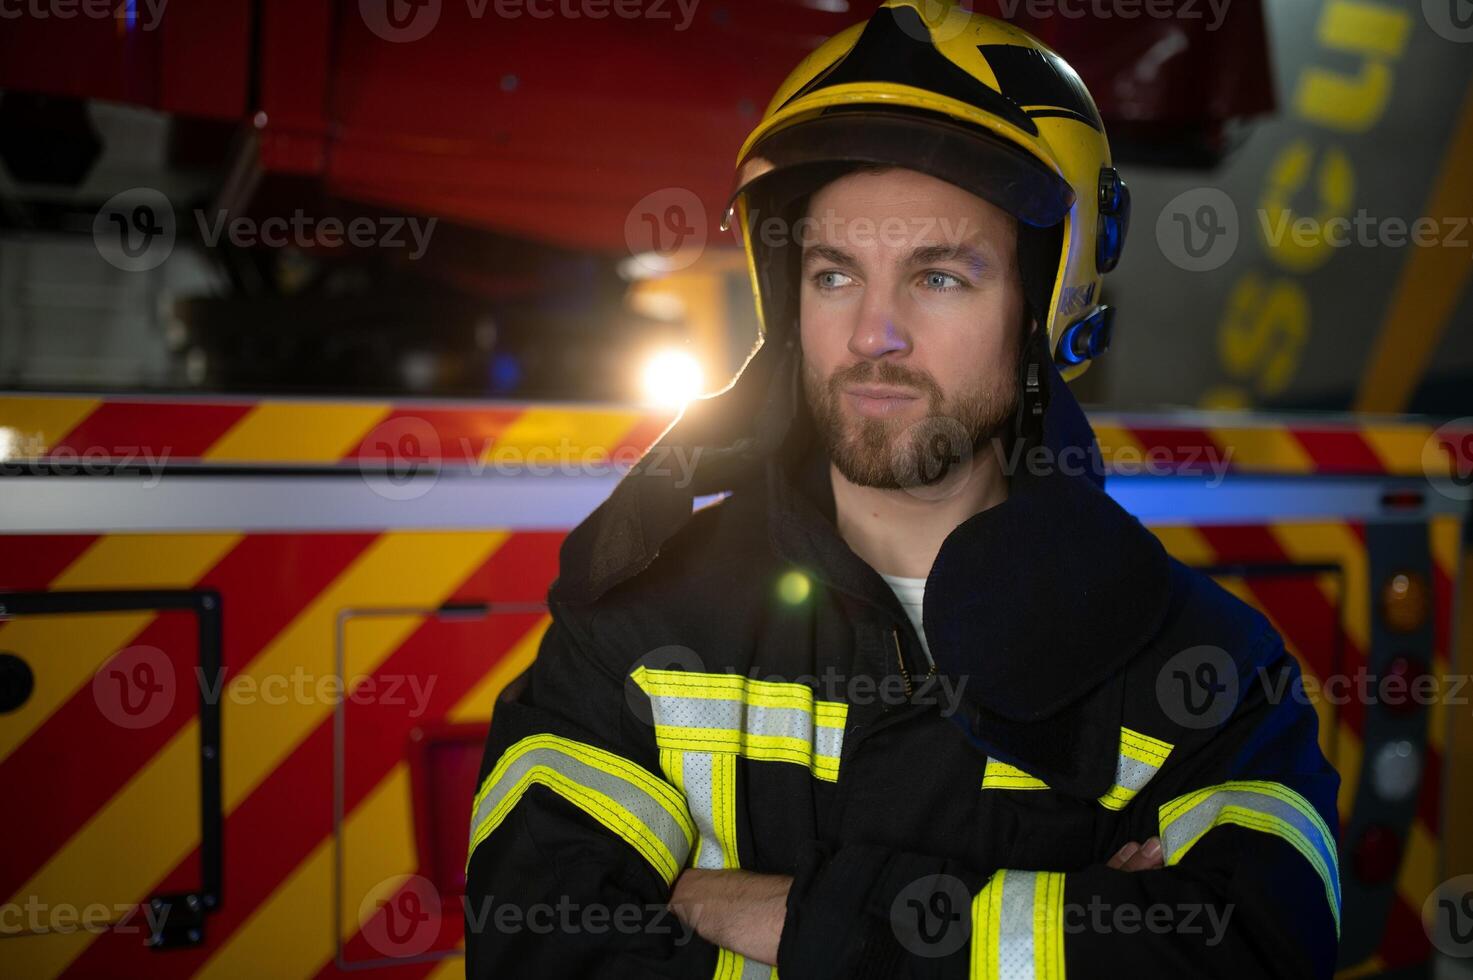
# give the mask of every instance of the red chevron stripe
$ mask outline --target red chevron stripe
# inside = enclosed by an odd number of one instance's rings
[[[1324,473],[1355,473],[1378,474],[1383,472],[1385,468],[1380,458],[1366,441],[1360,432],[1352,429],[1290,428],[1290,432],[1304,448],[1313,461],[1315,470]]]
[[[116,401],[103,403],[52,448],[52,455],[63,449],[76,453],[103,453],[115,459],[143,453],[173,461],[197,459],[252,408],[251,404]],[[136,459],[138,463],[146,463],[147,459]]]
[[[99,539],[96,535],[57,534],[53,535],[12,535],[0,536],[0,589],[19,591],[37,591],[45,589],[48,585]]]
[[[1202,428],[1150,427],[1131,426],[1128,431],[1152,458],[1159,458],[1164,454],[1172,466],[1188,466],[1200,468],[1206,472],[1213,462],[1224,458],[1225,452],[1210,432]]]
[[[175,667],[176,696],[166,717],[145,729],[121,729],[102,713],[89,683],[62,705],[17,751],[0,763],[0,785],[27,787],[32,792],[46,791],[46,806],[16,808],[9,821],[16,839],[28,842],[24,849],[9,849],[0,874],[0,892],[11,895],[144,766],[198,712],[196,623],[191,613],[173,612],[158,615],[128,646],[153,646],[166,653]],[[261,535],[246,538],[201,579],[201,587],[218,589],[225,598],[222,643],[229,672],[238,672],[373,541],[372,534],[299,536]],[[81,751],[87,759],[86,779],[58,778],[56,759],[76,758]],[[253,595],[250,608],[236,608],[229,596]],[[277,587],[260,590],[259,583],[268,576]]]
[[[344,458],[379,463],[390,452],[406,454],[410,459],[439,460],[449,463],[475,463],[486,449],[494,445],[504,431],[525,412],[520,408],[453,409],[425,408],[400,408],[394,410],[369,432]],[[425,434],[431,432],[434,439],[426,439]]]
[[[330,716],[315,728],[269,776],[247,796],[227,819],[224,836],[227,877],[223,906],[207,920],[208,946],[161,955],[140,945],[140,936],[100,935],[66,972],[65,976],[146,975],[158,980],[191,976],[331,833],[332,725]],[[438,718],[493,667],[496,661],[541,617],[536,613],[492,618],[488,633],[466,629],[465,621],[429,619],[381,664],[373,676],[380,685],[390,676],[437,676],[423,718],[407,719],[405,707],[348,702],[345,708],[345,730],[374,741],[359,741],[346,755],[345,806],[348,813],[403,756],[408,732],[415,724]],[[526,571],[555,563],[560,534],[514,535],[455,591],[451,601],[478,601],[501,593],[480,591],[488,583],[516,583]],[[188,886],[197,879],[198,851],[192,851],[152,891]]]

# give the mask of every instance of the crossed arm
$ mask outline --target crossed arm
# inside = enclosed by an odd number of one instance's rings
[[[791,876],[764,874],[741,870],[708,870],[692,868],[683,871],[676,881],[668,907],[688,927],[709,942],[760,963],[775,966],[785,917],[788,893],[792,880]],[[1163,867],[1162,847],[1159,838],[1151,837],[1143,844],[1129,842],[1106,863],[1109,868],[1127,871],[1148,870]]]

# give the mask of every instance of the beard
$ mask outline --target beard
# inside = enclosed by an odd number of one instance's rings
[[[806,400],[818,434],[836,468],[853,485],[891,490],[903,489],[923,498],[938,499],[956,493],[970,475],[973,455],[989,448],[1010,429],[1018,401],[1017,378],[1007,370],[996,384],[983,381],[950,397],[929,377],[888,361],[865,361],[835,372],[827,380],[819,376],[805,359],[802,372]],[[921,418],[873,418],[849,414],[844,405],[844,388],[863,383],[904,386],[920,391],[927,410]]]

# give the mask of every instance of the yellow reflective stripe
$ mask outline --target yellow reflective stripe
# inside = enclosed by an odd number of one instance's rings
[[[1174,745],[1122,726],[1120,733],[1120,744],[1115,783],[1097,802],[1110,810],[1121,810],[1130,802],[1162,766]],[[996,759],[988,759],[985,768],[982,789],[1015,790],[1042,790],[1050,788],[1045,782],[1016,767]]]
[[[695,826],[680,794],[667,783],[627,759],[597,747],[555,735],[541,734],[526,737],[508,748],[484,782],[474,801],[467,867],[476,847],[496,829],[532,785],[543,785],[574,804],[643,855],[669,885],[684,865],[696,836]]]
[[[848,704],[818,700],[807,685],[788,682],[759,681],[734,674],[707,674],[656,669],[640,666],[630,676],[651,700],[657,744],[664,749],[737,755],[754,760],[785,762],[808,766],[815,777],[828,781],[837,781]]]
[[[1232,824],[1278,836],[1296,849],[1322,878],[1338,935],[1341,915],[1341,894],[1335,838],[1315,808],[1299,794],[1283,784],[1269,781],[1240,780],[1203,788],[1170,801],[1159,809],[1160,832],[1166,866],[1177,864],[1209,830],[1223,824]]]
[[[1120,753],[1117,763],[1116,783],[1097,801],[1105,808],[1118,811],[1125,808],[1159,770],[1174,746],[1170,743],[1143,734],[1122,726],[1120,733]]]
[[[1036,790],[1045,790],[1049,788],[1047,784],[1016,767],[996,759],[989,758],[986,764],[982,786],[983,789]]]
[[[1065,873],[1003,869],[996,872],[973,900],[971,910],[971,939],[969,975],[974,980],[1063,980],[1065,973],[1063,916]]]

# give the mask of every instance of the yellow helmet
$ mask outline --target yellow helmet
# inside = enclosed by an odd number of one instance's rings
[[[1036,228],[1062,228],[1059,262],[1049,257],[1053,280],[1046,311],[1036,311],[1062,374],[1073,379],[1109,344],[1114,310],[1099,303],[1102,277],[1119,261],[1129,220],[1129,192],[1112,164],[1107,137],[1095,103],[1078,75],[1059,55],[1033,36],[1003,21],[969,11],[953,0],[886,0],[870,19],[840,32],[803,60],[782,84],[738,154],[736,178],[721,227],[726,230],[738,219],[764,336],[778,323],[791,321],[795,268],[765,244],[757,223],[815,188],[815,178],[837,164],[890,164],[920,171],[960,186]]]

